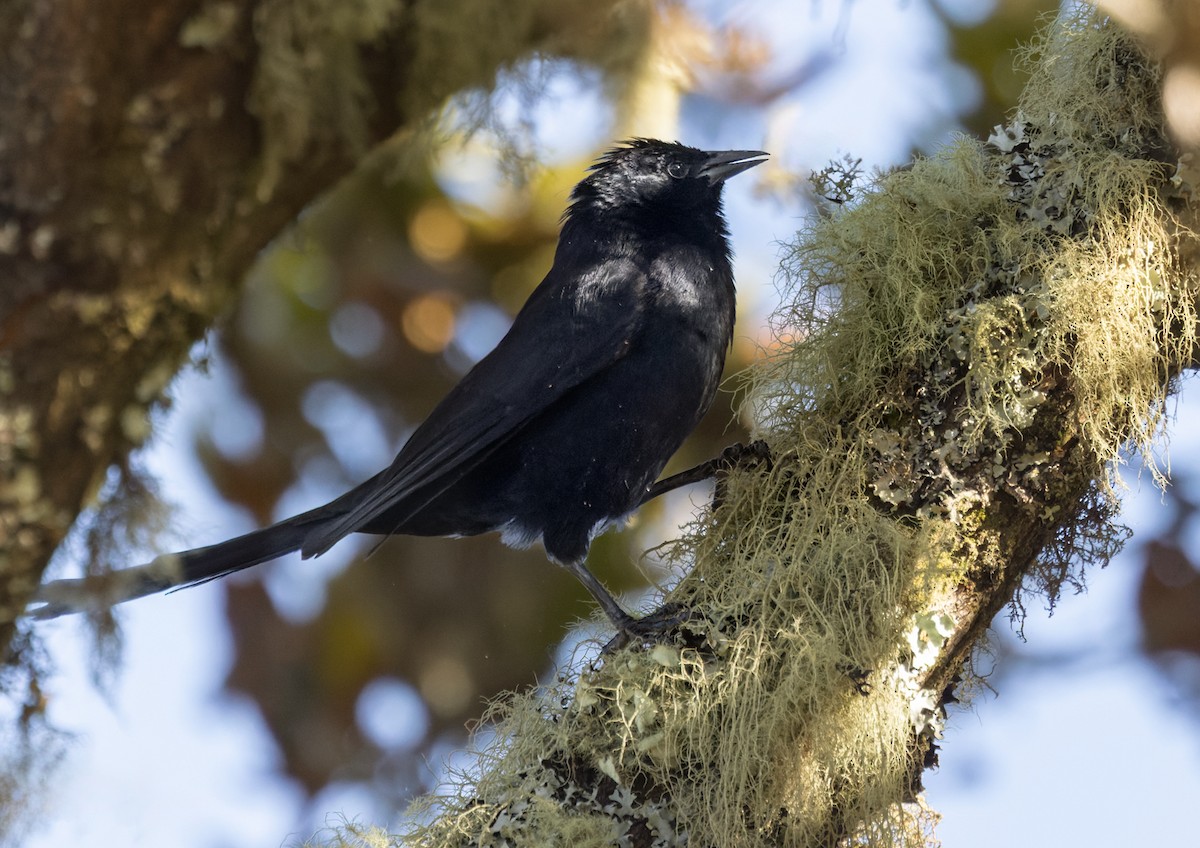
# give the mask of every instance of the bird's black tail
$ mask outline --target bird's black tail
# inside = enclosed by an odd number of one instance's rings
[[[98,576],[54,581],[41,586],[27,612],[30,617],[44,619],[96,609],[103,609],[122,602],[171,589],[197,585],[263,563],[299,549],[316,520],[327,515],[326,511],[319,509],[214,545],[160,556],[148,563]]]

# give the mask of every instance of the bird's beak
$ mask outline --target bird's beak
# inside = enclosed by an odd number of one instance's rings
[[[735,150],[709,153],[707,157],[699,171],[699,175],[707,177],[711,185],[719,184],[731,177],[762,163],[769,154],[762,151]]]

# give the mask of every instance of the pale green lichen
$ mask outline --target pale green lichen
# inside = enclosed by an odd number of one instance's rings
[[[19,517],[24,517],[25,507],[36,503],[42,494],[42,487],[39,473],[36,468],[28,464],[22,464],[16,468],[12,475],[5,479],[0,481],[0,501],[14,507]]]
[[[144,404],[152,403],[158,399],[174,377],[178,370],[174,364],[168,361],[160,361],[145,372],[138,381],[134,393],[137,400]]]
[[[107,441],[109,425],[112,419],[113,411],[110,405],[100,402],[86,408],[83,412],[83,426],[80,433],[80,438],[87,447],[95,453],[100,453]]]
[[[54,226],[49,224],[42,224],[35,229],[29,240],[29,249],[35,259],[44,260],[49,256],[51,249],[58,238],[58,234]]]
[[[253,25],[259,48],[257,68],[248,98],[248,107],[261,119],[263,131],[262,171],[255,194],[261,203],[272,197],[286,164],[296,161],[310,149],[333,144],[344,145],[353,156],[363,153],[368,145],[367,116],[374,106],[364,75],[360,51],[386,33],[401,9],[400,0],[266,0],[255,7]]]
[[[769,471],[730,476],[718,511],[702,516],[669,553],[689,571],[671,597],[695,613],[680,645],[613,654],[575,679],[507,699],[487,718],[496,742],[480,754],[477,773],[446,793],[437,816],[409,829],[406,845],[654,844],[744,846],[856,844],[890,846],[929,844],[933,817],[914,798],[924,754],[940,730],[945,678],[928,685],[930,671],[980,611],[955,607],[971,581],[1000,586],[1014,566],[1005,519],[1044,537],[1042,579],[1051,594],[1070,578],[1066,565],[1079,557],[1103,560],[1121,540],[1103,484],[1126,444],[1149,445],[1159,436],[1171,376],[1193,350],[1199,281],[1174,257],[1192,238],[1174,217],[1161,150],[1156,71],[1128,39],[1088,18],[1061,22],[1041,44],[1021,113],[985,143],[965,139],[860,193],[841,181],[845,202],[801,233],[788,270],[794,287],[774,356],[755,373],[758,402],[777,461]]]
[[[6,221],[0,227],[0,254],[11,255],[15,254],[19,248],[20,244],[20,235],[21,229],[19,224],[14,221]]]
[[[119,418],[120,429],[123,437],[132,445],[139,445],[147,439],[152,434],[152,427],[147,407],[137,404],[128,404],[123,409]]]
[[[213,0],[204,5],[201,10],[186,21],[180,30],[179,37],[180,44],[186,47],[196,47],[214,51],[228,44],[238,22],[241,12],[238,4],[224,0]]]

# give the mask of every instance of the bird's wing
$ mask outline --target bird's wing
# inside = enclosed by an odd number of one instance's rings
[[[304,557],[317,555],[418,491],[425,497],[412,505],[414,514],[421,506],[454,483],[531,420],[572,389],[625,356],[641,322],[645,274],[631,261],[612,260],[565,280],[556,265],[531,296],[500,343],[466,375],[436,407],[405,444],[390,467],[338,501],[352,506],[315,525],[301,548]]]

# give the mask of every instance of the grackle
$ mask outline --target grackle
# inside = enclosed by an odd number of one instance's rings
[[[724,180],[763,162],[767,153],[744,150],[711,152],[651,139],[634,139],[604,154],[572,192],[552,266],[495,349],[470,370],[415,431],[389,467],[329,503],[276,524],[215,545],[157,557],[151,563],[109,574],[100,590],[92,579],[54,581],[43,586],[29,613],[42,619],[208,581],[298,550],[304,558],[318,556],[350,533],[462,536],[498,531],[509,546],[528,546],[540,540],[549,557],[579,577],[621,633],[639,634],[639,625],[584,566],[591,539],[673,484],[655,478],[713,402],[734,326],[735,290],[721,197]]]

